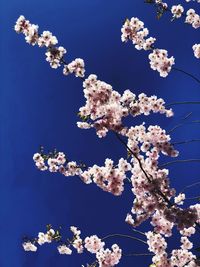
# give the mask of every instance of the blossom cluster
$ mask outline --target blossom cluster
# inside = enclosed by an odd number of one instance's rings
[[[133,160],[134,164],[133,163],[131,182],[132,180],[132,191],[135,197],[131,211],[133,215],[129,214],[126,220],[129,224],[133,225],[134,227],[139,225],[143,222],[152,217],[151,223],[154,227],[154,231],[170,237],[172,228],[176,226],[179,231],[183,230],[185,228],[193,227],[199,222],[200,214],[200,208],[198,204],[188,207],[190,208],[183,209],[179,208],[176,203],[184,200],[184,196],[175,196],[176,190],[170,187],[167,169],[160,169],[158,166],[158,162],[156,158],[158,157],[158,153],[154,151],[150,153],[150,157],[145,158],[142,156],[138,156],[138,158]],[[174,197],[174,205],[171,203]],[[137,162],[139,157],[140,162]]]
[[[115,245],[112,245],[112,250],[108,249],[102,249],[97,252],[96,257],[98,261],[99,265],[99,267],[109,267],[114,266],[118,264],[120,260],[122,255],[122,251],[117,244],[113,244]]]
[[[125,159],[121,158],[117,166],[114,166],[114,162],[110,159],[106,159],[105,162],[105,166],[101,167],[95,165],[91,167],[87,170],[82,173],[81,175],[81,179],[87,184],[92,182],[96,183],[99,187],[105,191],[109,192],[116,196],[121,195],[124,189],[124,181],[127,177],[126,176],[126,172],[131,170],[131,166]]]
[[[171,71],[172,67],[175,63],[175,60],[173,56],[169,58],[168,55],[168,51],[164,49],[154,49],[152,53],[149,54],[150,64],[150,65],[153,70],[157,70],[160,74],[161,77],[165,77],[168,76],[169,72]]]
[[[110,129],[111,130],[124,134],[127,132],[127,127],[124,127],[122,123],[122,119],[130,115],[135,117],[142,114],[147,115],[151,112],[156,113],[160,113],[164,114],[168,117],[173,115],[172,109],[166,109],[164,100],[155,96],[148,97],[143,93],[136,98],[136,95],[129,90],[125,90],[122,97],[117,91],[113,90],[112,86],[102,81],[98,80],[96,75],[90,75],[83,83],[84,91],[84,95],[86,99],[86,104],[79,109],[79,116],[85,120],[86,117],[86,121],[78,122],[77,126],[83,129],[95,128],[99,137],[104,137]]]
[[[144,27],[144,23],[137,18],[134,17],[130,19],[132,20],[126,20],[122,27],[121,32],[122,30],[122,34],[121,36],[122,42],[126,42],[130,40],[135,44],[135,48],[139,50],[143,49],[146,50],[152,50],[152,52],[149,56],[150,62],[150,66],[153,70],[157,70],[159,73],[161,77],[166,77],[172,69],[172,65],[174,65],[174,57],[172,57],[168,58],[168,53],[166,50],[162,49],[155,49],[153,44],[157,40],[154,38],[150,37],[147,39],[145,39],[149,33],[148,29]]]
[[[154,158],[154,160],[158,160],[158,155],[161,151],[164,155],[166,155],[173,157],[179,156],[178,155],[178,151],[174,149],[173,145],[170,144],[170,139],[171,141],[170,135],[166,134],[166,131],[159,126],[157,125],[152,126],[151,124],[147,129],[143,123],[142,125],[138,125],[134,127],[132,125],[128,131],[126,135],[128,139],[127,145],[133,152],[137,154],[142,152],[146,154],[147,157],[151,157],[151,159]],[[140,147],[139,144],[143,144]],[[153,152],[153,155],[149,154]]]
[[[136,158],[132,158],[133,164],[131,182],[132,180],[132,191],[135,197],[131,211],[135,218],[133,220],[133,227],[138,226],[149,218],[158,210],[160,215],[161,216],[166,208],[168,211],[168,205],[170,200],[175,194],[175,190],[170,188],[168,174],[168,169],[159,169],[157,160],[159,156],[157,151],[153,150],[146,159],[141,155]],[[170,229],[165,229],[164,232],[169,232]],[[153,224],[155,224],[155,220],[153,218]],[[159,225],[154,225],[156,229]],[[166,227],[171,227],[171,224]],[[163,215],[164,219],[166,217]]]
[[[161,231],[163,234],[170,235],[173,224],[164,218],[163,212],[167,205],[171,197],[175,195],[175,190],[169,187],[168,169],[160,169],[158,165],[159,154],[162,153],[169,156],[174,157],[178,156],[178,151],[174,149],[170,142],[170,136],[166,134],[165,130],[158,126],[150,126],[146,129],[145,125],[138,125],[130,128],[127,134],[128,141],[127,145],[132,152],[132,170],[131,168],[132,175],[131,179],[132,183],[132,191],[135,196],[135,199],[133,203],[132,214],[136,215],[135,219],[129,214],[126,220],[130,225],[136,226],[140,224],[151,216],[153,215],[152,219],[152,223],[155,227],[155,231]],[[163,200],[163,193],[165,197]]]
[[[61,61],[63,58],[64,54],[66,54],[66,52],[67,52],[65,48],[61,47],[55,48],[57,47],[50,47],[45,54],[46,56],[46,61],[49,62],[51,67],[55,69],[61,66]]]
[[[63,72],[64,75],[67,75],[71,73],[74,73],[76,77],[84,77],[85,73],[85,64],[83,60],[83,59],[78,58],[76,59],[67,65],[64,65]]]
[[[71,176],[78,175],[81,173],[81,169],[77,164],[76,162],[72,161],[67,161],[66,158],[65,154],[63,152],[59,152],[56,154],[57,155],[45,157],[47,156],[40,153],[35,153],[33,157],[33,159],[37,168],[42,171],[44,171],[48,170],[51,172],[59,172],[63,174],[65,176]]]
[[[77,165],[77,163],[73,161],[66,161],[66,157],[63,152],[59,152],[54,156],[48,156],[48,160],[46,154],[45,156],[40,153],[34,153],[33,159],[35,163],[37,168],[42,171],[48,170],[51,172],[59,172],[66,176],[73,176],[78,175],[84,183],[89,184],[93,182],[102,189],[107,192],[109,192],[115,195],[121,195],[124,189],[124,181],[127,177],[126,176],[126,172],[131,170],[131,165],[125,159],[121,158],[119,161],[117,166],[114,166],[114,162],[110,159],[105,159],[105,166],[102,167],[95,165],[91,167],[84,171],[85,165]]]
[[[129,20],[127,18],[121,30],[122,31],[122,35],[121,36],[122,42],[126,42],[129,40],[131,40],[133,44],[134,44],[136,49],[140,50],[142,49],[147,50],[151,50],[156,39],[152,37],[146,38],[148,36],[149,32],[147,28],[144,28],[144,23],[137,18],[134,17]]]
[[[46,243],[51,243],[54,241],[61,243],[57,248],[59,254],[66,255],[72,255],[72,247],[76,249],[78,253],[83,253],[85,248],[89,252],[96,255],[96,259],[100,267],[112,267],[118,264],[120,260],[122,255],[122,251],[117,244],[112,244],[112,250],[108,249],[104,249],[105,243],[98,236],[94,235],[86,237],[83,241],[80,236],[81,232],[76,226],[71,226],[70,229],[73,234],[72,239],[67,239],[67,242],[63,242],[61,234],[58,230],[55,231],[50,225],[46,233],[41,232],[38,234],[38,238],[36,238],[32,241],[28,240],[23,243],[22,245],[25,251],[29,251],[33,252],[37,251],[37,244],[42,245]]]
[[[185,23],[192,25],[192,27],[196,29],[200,27],[200,15],[196,13],[197,12],[193,9],[189,9],[185,14],[184,11],[184,7],[180,4],[171,6],[171,9],[168,8],[166,3],[163,3],[162,0],[146,0],[146,3],[155,4],[157,7],[157,13],[160,13],[161,15],[166,11],[170,11],[173,17],[172,20],[180,18],[183,16],[185,17]],[[162,49],[159,54],[162,54],[162,50],[163,51],[165,55],[161,61],[162,63],[164,59],[165,64],[161,64],[165,69],[166,67],[166,72],[162,72],[162,71],[158,69],[160,65],[157,61],[150,63],[152,69],[157,70],[160,72],[162,77],[166,77],[170,71],[171,67],[174,63],[174,57],[168,58],[167,59],[168,53],[167,51]],[[193,49],[195,57],[200,58],[200,51],[199,44],[195,44],[194,46],[193,44]],[[191,0],[186,0],[186,2],[190,2]],[[198,0],[196,2],[200,3],[200,1]],[[162,5],[166,5],[165,7]],[[192,0],[194,1],[195,1],[197,0]],[[153,57],[153,52],[152,55]]]
[[[167,252],[166,251],[167,245],[166,241],[162,236],[162,235],[154,233],[150,231],[146,233],[145,232],[147,239],[147,243],[149,247],[149,251],[153,252],[156,255],[152,257],[152,262],[156,265],[152,265],[150,266],[161,267],[181,267],[185,266],[190,267],[195,267],[199,266],[199,265],[196,260],[196,256],[190,251],[188,250],[192,249],[192,244],[187,237],[182,236],[181,238],[181,242],[182,244],[180,249],[176,249],[172,250],[171,255],[171,257],[169,257]]]
[[[34,45],[38,45],[40,47],[44,47],[44,45],[47,49],[47,52],[45,53],[46,57],[46,61],[49,62],[51,67],[55,69],[56,69],[61,66],[61,64],[65,63],[63,70],[64,75],[66,75],[70,73],[74,73],[76,77],[84,77],[85,70],[84,66],[84,62],[82,59],[78,58],[72,61],[71,63],[67,64],[64,60],[64,56],[67,52],[65,48],[61,46],[57,47],[54,45],[58,45],[58,41],[56,37],[52,35],[53,34],[49,31],[45,31],[40,35],[38,31],[39,27],[38,25],[32,24],[31,24],[29,20],[26,20],[24,16],[21,15],[16,22],[15,26],[14,28],[17,33],[21,33],[25,35],[25,38],[26,42],[34,46]]]
[[[189,9],[186,14],[186,17],[185,22],[192,25],[192,27],[196,29],[200,27],[200,16],[196,13],[194,9]]]

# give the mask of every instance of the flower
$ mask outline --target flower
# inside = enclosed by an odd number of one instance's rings
[[[183,6],[179,4],[180,5],[173,5],[171,9],[172,15],[173,13],[173,18],[180,18],[182,15],[184,11],[184,10]]]
[[[186,237],[181,237],[181,244],[182,242],[181,248],[187,250],[194,248],[193,247],[193,243],[189,241],[190,240]]]
[[[122,251],[117,244],[113,244],[115,245],[112,245],[112,251],[108,249],[99,249],[101,250],[97,252],[96,257],[98,261],[99,265],[99,267],[110,267],[114,266],[118,264],[122,256]]]
[[[70,248],[65,245],[61,245],[57,247],[59,253],[62,254],[71,255],[72,254],[72,250]]]
[[[167,244],[165,240],[160,234],[156,234],[150,231],[146,233],[145,232],[147,239],[147,243],[149,247],[149,251],[150,251],[156,254],[156,255],[160,255],[164,254],[167,247]]]
[[[183,205],[185,198],[185,194],[184,193],[180,193],[177,197],[174,198],[174,202],[179,205]]]
[[[40,47],[44,46],[48,47],[56,45],[58,42],[57,38],[55,36],[54,37],[50,31],[43,31],[42,35],[39,37],[38,42],[38,46]]]
[[[200,16],[196,13],[194,9],[189,9],[186,14],[185,24],[186,23],[191,24],[193,28],[197,29],[198,28],[200,27]]]
[[[74,73],[76,77],[84,77],[85,70],[85,66],[84,61],[83,59],[78,58],[76,59],[67,65],[64,65],[63,72],[64,75],[68,75],[70,73]]]
[[[52,236],[51,235],[47,233],[48,234],[45,234],[41,232],[39,232],[38,236],[38,240],[37,241],[39,245],[42,245],[46,243],[51,243],[52,239]]]
[[[114,167],[113,161],[108,159],[105,160],[105,166],[101,167],[95,165],[91,167],[87,170],[82,173],[81,176],[82,180],[86,183],[89,183],[93,181],[98,186],[105,191],[109,192],[117,196],[121,195],[124,189],[124,181],[126,177],[125,173],[131,169],[131,165],[125,160],[122,157],[119,161],[119,162],[117,167]]]
[[[66,50],[64,47],[60,46],[61,47],[50,47],[46,53],[45,52],[46,57],[46,61],[48,61],[49,62],[51,67],[55,69],[56,69],[61,66],[61,60],[63,59],[64,53],[65,55],[67,51]]]
[[[32,243],[30,241],[28,242],[24,242],[22,245],[25,251],[29,251],[33,252],[37,251],[37,247]]]
[[[194,55],[196,58],[200,58],[200,44],[197,44],[193,45],[192,50],[193,48]]]

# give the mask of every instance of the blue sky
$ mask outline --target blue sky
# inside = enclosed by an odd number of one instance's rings
[[[130,89],[136,94],[143,92],[149,95],[155,94],[165,99],[166,103],[177,101],[200,100],[200,84],[179,72],[172,71],[166,79],[160,78],[158,73],[150,69],[147,52],[137,51],[131,43],[123,44],[120,38],[120,30],[125,18],[134,16],[140,18],[150,30],[150,35],[157,38],[157,46],[168,50],[170,55],[176,58],[176,67],[189,72],[200,78],[200,61],[193,56],[192,45],[200,42],[199,30],[195,30],[181,20],[170,22],[170,17],[166,14],[159,22],[156,18],[154,8],[139,0],[126,1],[114,0],[105,1],[95,0],[70,0],[48,1],[2,0],[0,4],[0,26],[1,35],[0,50],[1,55],[0,136],[1,159],[0,200],[0,227],[1,231],[0,246],[0,267],[47,267],[78,266],[92,260],[86,255],[79,256],[75,254],[69,257],[59,255],[54,246],[43,246],[36,254],[25,253],[22,249],[21,244],[23,235],[35,236],[39,231],[44,231],[46,223],[51,223],[54,227],[62,226],[67,235],[70,224],[79,227],[85,235],[97,234],[101,237],[111,233],[133,234],[129,226],[123,222],[132,205],[133,197],[128,185],[122,197],[115,197],[102,191],[94,185],[85,185],[76,177],[65,177],[58,174],[42,173],[35,168],[32,157],[41,144],[48,150],[55,148],[66,153],[73,160],[82,160],[89,165],[98,164],[103,165],[105,158],[112,158],[117,161],[122,157],[126,157],[126,151],[111,133],[104,139],[98,139],[94,131],[84,131],[76,127],[77,115],[80,106],[84,105],[83,91],[81,81],[73,76],[64,77],[61,69],[55,70],[51,69],[45,59],[45,50],[27,45],[22,35],[17,35],[13,29],[15,22],[19,16],[23,15],[32,22],[40,26],[40,31],[49,30],[58,38],[60,44],[67,49],[66,59],[69,61],[80,56],[85,60],[87,74],[97,74],[99,79],[111,84],[115,90],[122,92],[126,89]],[[159,124],[168,131],[180,122],[190,112],[193,112],[187,122],[199,119],[200,106],[188,105],[174,106],[175,117],[171,118],[155,115],[139,118],[131,118],[129,123],[135,125],[144,121],[148,124]],[[180,191],[183,186],[199,180],[200,163],[172,164],[170,170],[171,183]],[[200,125],[187,123],[173,132],[172,141],[178,141],[199,138]],[[178,147],[180,151],[179,159],[200,158],[199,143],[193,143]],[[125,253],[138,252],[146,252],[146,247],[133,241],[111,239],[107,244],[118,243],[123,247]],[[148,266],[151,260],[144,258],[125,257],[118,266]],[[200,5],[184,4],[185,8],[193,5],[200,14]],[[179,246],[177,235],[169,242]],[[189,191],[190,197],[199,191]],[[140,229],[148,229],[148,224],[144,224]],[[169,161],[169,158],[162,158],[163,162]]]

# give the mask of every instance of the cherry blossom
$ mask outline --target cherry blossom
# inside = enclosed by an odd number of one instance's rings
[[[181,235],[188,237],[189,237],[194,234],[195,234],[195,230],[196,232],[195,227],[190,227],[188,228],[184,228],[184,229],[180,231]]]
[[[105,167],[100,167],[96,165],[95,165],[82,173],[81,175],[81,179],[87,184],[92,182],[92,181],[97,184],[100,188],[117,196],[122,194],[122,193],[124,189],[124,180],[126,179],[126,175],[125,173],[131,169],[131,165],[125,160],[121,158],[118,163],[117,167],[114,166],[114,162],[112,160],[108,159],[105,160]]]
[[[67,65],[64,65],[63,72],[64,75],[68,75],[70,73],[74,73],[76,77],[84,77],[85,69],[85,65],[83,59],[78,58],[76,59]]]
[[[174,202],[179,205],[183,205],[185,198],[185,194],[181,193],[176,197],[174,198]]]
[[[100,250],[96,255],[99,265],[99,267],[110,267],[114,266],[118,264],[122,256],[122,251],[117,244],[113,244],[115,245],[112,245],[112,250],[106,249],[100,249]]]
[[[196,256],[192,254],[193,253],[185,249],[177,249],[172,251],[171,262],[172,266],[176,266],[180,267],[187,266],[191,267],[194,266],[196,267],[197,266],[194,261],[196,258]],[[191,265],[194,264],[196,265]]]
[[[180,18],[182,15],[184,11],[184,10],[183,6],[179,4],[180,5],[175,5],[171,7],[171,11],[173,15],[173,18]]]
[[[143,114],[148,116],[151,112],[164,114],[168,117],[173,115],[172,109],[166,109],[164,100],[155,96],[148,97],[147,95],[143,93],[139,95],[137,99],[135,94],[129,90],[125,90],[122,97],[117,91],[113,90],[112,86],[102,81],[98,80],[96,75],[90,75],[83,83],[84,91],[84,95],[86,99],[86,104],[79,109],[79,117],[87,120],[79,123],[78,121],[77,126],[83,129],[95,128],[99,137],[105,137],[108,131],[110,130],[118,132],[124,135],[127,131],[127,127],[123,126],[122,119],[130,115],[134,117]]]
[[[72,250],[68,247],[65,245],[61,245],[57,247],[58,251],[60,254],[71,255],[72,254]]]
[[[147,50],[151,50],[153,45],[156,40],[156,39],[152,37],[146,38],[148,36],[149,32],[147,28],[144,28],[144,23],[137,18],[133,17],[131,20],[126,19],[126,20],[121,30],[122,34],[121,38],[122,42],[126,42],[129,40],[131,40],[135,46],[136,49],[140,50],[142,49]]]
[[[156,255],[160,255],[165,254],[165,251],[167,247],[167,244],[164,238],[159,234],[154,234],[154,233],[150,231],[146,233],[145,232],[147,239],[147,243],[149,247],[149,251],[150,251],[156,254]]]
[[[92,253],[96,253],[95,254],[104,247],[105,243],[100,240],[102,239],[99,239],[96,235],[92,235],[94,236],[86,237],[84,241],[85,245],[84,245],[87,250]]]
[[[25,251],[29,251],[33,252],[37,251],[37,248],[33,243],[29,242],[25,242],[22,244]]]
[[[200,27],[200,16],[196,13],[194,9],[190,9],[186,12],[186,16],[185,23],[191,24],[193,28],[195,28],[196,29]]]
[[[150,63],[150,67],[154,70],[157,70],[160,74],[161,77],[167,77],[167,76],[171,70],[173,65],[175,64],[175,60],[173,56],[169,58],[168,59],[168,54],[167,50],[161,49],[154,49],[152,53],[149,54]]]
[[[49,62],[51,67],[55,69],[61,66],[61,60],[62,60],[65,53],[66,53],[66,49],[64,47],[60,46],[61,47],[53,47],[49,48],[47,52],[45,53],[46,57],[46,61]]]
[[[43,31],[43,32],[39,38],[38,41],[38,46],[40,47],[44,46],[48,47],[55,46],[58,42],[57,38],[55,36],[54,37],[50,31]]]

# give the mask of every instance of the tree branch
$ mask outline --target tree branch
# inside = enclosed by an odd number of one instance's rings
[[[102,238],[101,240],[103,240],[114,237],[126,238],[135,240],[145,244],[147,244],[147,242],[139,238],[124,234],[111,234],[109,235],[108,235]]]
[[[165,163],[159,166],[162,168],[166,166],[168,166],[175,163],[179,163],[194,162],[200,162],[200,159],[186,159],[182,160],[176,160]]]

